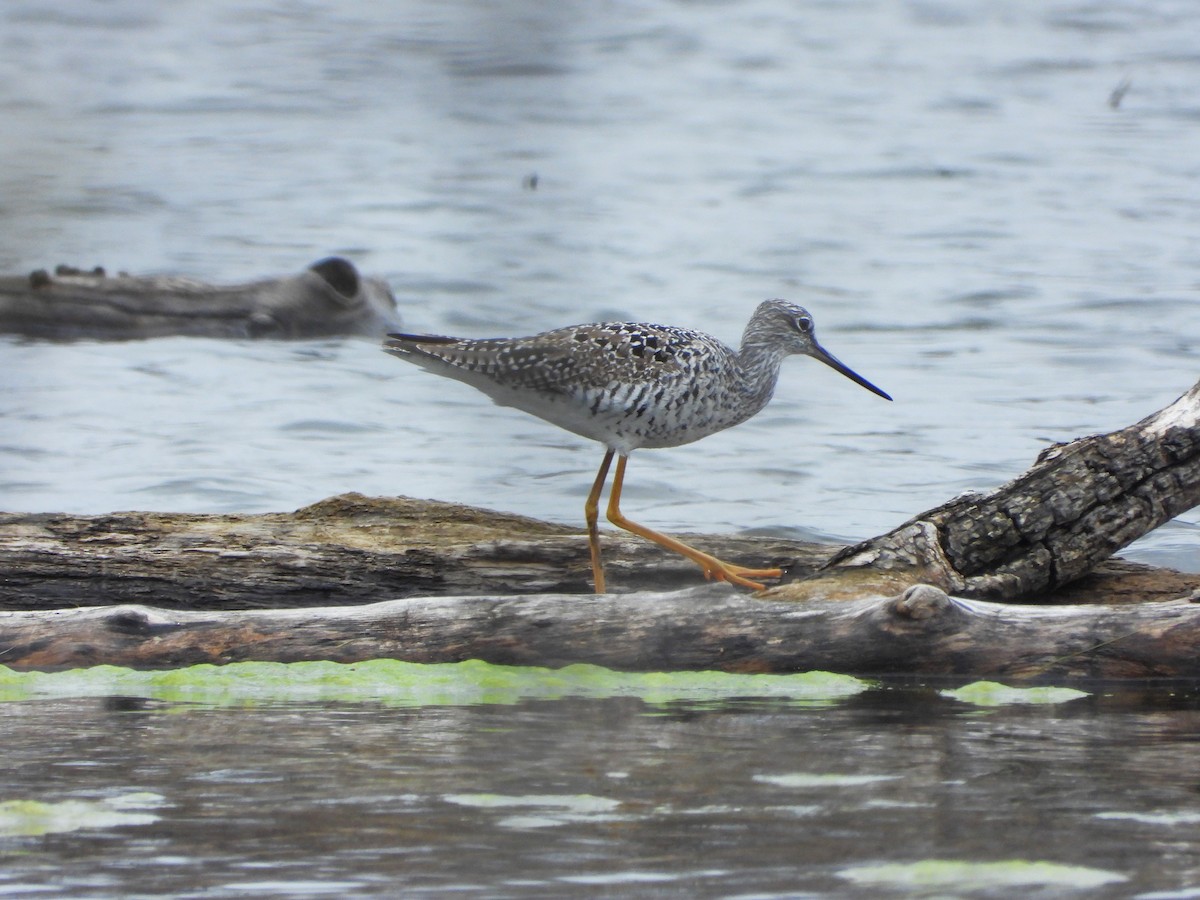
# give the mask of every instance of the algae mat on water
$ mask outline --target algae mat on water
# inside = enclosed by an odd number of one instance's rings
[[[574,665],[559,669],[501,666],[475,661],[444,664],[416,664],[387,659],[350,664],[326,662],[271,663],[253,662],[148,671],[106,666],[55,672],[19,672],[0,666],[0,701],[118,696],[212,705],[252,705],[258,703],[319,701],[372,702],[401,706],[508,704],[535,699],[637,697],[650,704],[678,702],[715,702],[737,698],[774,699],[809,705],[831,704],[871,688],[873,683],[849,676],[820,672],[789,675],[747,675],[716,672],[625,673],[590,665]]]
[[[1045,686],[1019,688],[988,681],[978,681],[953,690],[941,691],[942,696],[981,707],[987,707],[1011,705],[1053,705],[1068,702],[1090,696],[1087,692],[1073,688]]]
[[[160,818],[154,811],[166,802],[161,795],[148,792],[133,792],[100,800],[68,800],[56,803],[33,800],[0,800],[0,837],[32,837],[90,829],[106,829],[118,826],[152,824]]]
[[[993,891],[1044,888],[1076,891],[1096,888],[1126,881],[1126,875],[1088,867],[1019,859],[985,862],[934,859],[907,863],[892,863],[848,868],[841,871],[840,876],[861,886],[882,890],[905,891],[910,895],[925,896],[957,896],[959,892]]]

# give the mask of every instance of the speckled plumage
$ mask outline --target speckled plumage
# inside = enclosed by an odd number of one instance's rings
[[[499,404],[519,408],[626,455],[638,448],[681,446],[744,421],[763,409],[772,396],[783,359],[811,345],[811,332],[797,332],[795,321],[812,321],[804,309],[779,299],[761,303],[746,329],[741,350],[737,352],[708,334],[688,329],[644,323],[600,323],[566,327],[523,338],[478,340],[395,334],[386,346],[387,351],[431,371],[475,386]]]
[[[626,458],[634,449],[679,446],[738,424],[758,413],[771,400],[783,359],[792,354],[811,355],[884,398],[892,398],[838,362],[816,342],[809,312],[787,301],[775,299],[762,302],[751,317],[737,352],[704,332],[644,323],[605,323],[570,326],[527,337],[507,339],[465,339],[428,335],[392,334],[385,350],[435,373],[473,385],[501,405],[518,408],[575,433],[603,443],[609,449],[587,505],[597,591],[604,590],[595,529],[595,506],[614,452],[620,456],[609,509],[609,520],[696,559],[710,576],[758,586],[736,574],[755,571],[727,565],[625,519],[617,509]]]

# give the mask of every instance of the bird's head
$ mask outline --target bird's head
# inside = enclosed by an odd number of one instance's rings
[[[861,386],[890,401],[891,396],[852,370],[823,348],[816,339],[813,319],[810,313],[802,307],[782,299],[771,299],[760,304],[747,327],[743,339],[743,347],[754,346],[772,350],[783,355],[806,355],[820,361]]]

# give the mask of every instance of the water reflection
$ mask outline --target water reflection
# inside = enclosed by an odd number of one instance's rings
[[[1053,862],[1059,877],[1119,879],[1120,896],[1194,886],[1200,873],[1200,780],[1193,774],[1200,692],[1188,684],[1147,694],[1102,690],[1066,704],[980,707],[947,697],[938,687],[897,684],[876,688],[822,707],[800,706],[779,698],[649,704],[632,697],[409,708],[331,702],[209,707],[121,698],[11,702],[0,705],[6,748],[0,798],[99,803],[126,796],[159,795],[154,825],[82,826],[68,833],[0,838],[6,862],[0,892],[21,897],[49,884],[95,896],[337,893],[417,896],[449,890],[486,897],[559,896],[589,886],[632,896],[708,896],[854,893],[844,870],[926,860]],[[1022,882],[1021,892],[1049,896],[1064,886]]]

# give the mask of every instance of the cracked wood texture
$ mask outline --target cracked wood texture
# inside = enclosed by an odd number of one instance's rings
[[[891,532],[844,549],[815,574],[794,573],[769,595],[797,599],[816,596],[860,595],[872,591],[889,592],[917,582],[932,584],[959,596],[996,600],[1037,602],[1095,570],[1101,562],[1142,535],[1200,503],[1200,383],[1168,407],[1123,430],[1087,437],[1047,449],[1027,472],[990,493],[964,495],[912,519]]]
[[[497,664],[552,666],[586,662],[624,671],[681,670],[781,673],[822,670],[858,675],[915,674],[1039,681],[1072,678],[1200,677],[1200,603],[1183,600],[1158,604],[1020,607],[951,598],[939,589],[921,585],[888,599],[791,603],[736,594],[719,585],[674,592],[592,596],[565,596],[412,598],[362,606],[268,611],[173,611],[140,606],[0,613],[0,662],[15,669],[55,669],[107,664],[150,669],[254,660],[279,661],[327,660],[348,663],[381,657],[428,663],[478,659]]]
[[[231,515],[132,512],[98,515],[0,514],[0,609],[55,609],[64,607],[139,604],[176,609],[241,609],[364,604],[417,595],[482,594],[591,593],[591,577],[586,535],[579,529],[467,506],[406,498],[374,498],[347,493],[290,513]],[[1063,603],[1117,603],[1178,598],[1200,587],[1200,577],[1119,560],[1108,560],[1051,599]],[[701,582],[695,565],[637,537],[606,531],[602,540],[611,589],[619,592],[681,589]],[[724,558],[754,565],[787,563],[795,573],[815,572],[839,547],[759,537],[709,535],[687,537],[694,545]],[[853,591],[859,570],[844,570]]]

